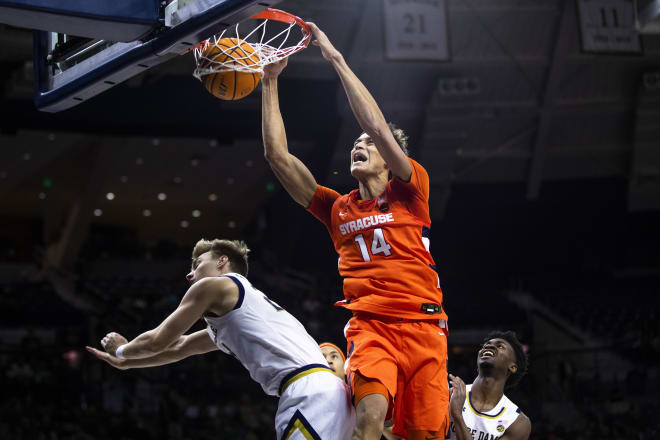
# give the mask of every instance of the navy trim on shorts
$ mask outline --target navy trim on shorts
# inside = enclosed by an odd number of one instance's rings
[[[281,380],[278,394],[281,395],[283,391],[284,386],[290,379],[299,374],[305,371],[309,370],[313,368],[322,368],[328,370],[334,374],[333,370],[326,365],[320,364],[309,364],[302,367],[296,369],[289,373]]]
[[[245,289],[241,282],[235,277],[230,275],[223,275],[226,277],[234,281],[234,282],[237,286],[239,290],[239,297],[236,304],[233,309],[234,310],[235,310],[241,307],[244,299],[245,293]]]
[[[290,420],[282,435],[281,440],[285,440],[292,429],[296,421],[300,421],[305,428],[311,436],[313,440],[322,440],[320,436],[312,427],[299,410],[296,410],[293,416]]]

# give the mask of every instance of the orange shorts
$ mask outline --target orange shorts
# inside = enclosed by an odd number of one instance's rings
[[[438,321],[412,321],[357,312],[350,320],[345,330],[348,357],[347,362],[348,381],[353,394],[362,397],[367,394],[356,389],[356,385],[362,388],[364,380],[355,384],[357,374],[368,380],[372,379],[381,382],[389,393],[390,404],[389,415],[393,405],[394,417],[393,434],[407,438],[406,431],[439,431],[445,433],[449,425],[449,391],[447,373],[447,349],[446,330],[440,326]]]

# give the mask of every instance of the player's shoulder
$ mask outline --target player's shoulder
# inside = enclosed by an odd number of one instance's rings
[[[228,274],[216,277],[207,277],[200,280],[195,283],[194,286],[200,295],[221,295],[233,293],[241,287],[237,274]]]
[[[531,431],[531,419],[518,408],[518,416],[514,422],[509,426],[502,438],[506,440],[526,440],[529,438]]]
[[[337,198],[334,199],[332,206],[340,208],[344,207],[350,203],[356,201],[359,197],[359,189],[355,189],[345,194],[339,194]]]
[[[415,167],[424,168],[422,164],[421,164],[417,161],[414,159],[410,157],[407,157],[407,158],[411,165]]]
[[[314,194],[314,198],[320,198],[334,200],[336,201],[338,199],[345,196],[333,189],[319,184]]]
[[[428,173],[424,167],[420,163],[413,159],[407,156],[407,158],[411,166],[411,173],[407,180],[400,177],[392,176],[389,182],[396,182],[399,184],[410,184],[416,182],[428,180]]]

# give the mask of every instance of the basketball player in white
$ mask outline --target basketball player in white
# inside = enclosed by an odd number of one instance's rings
[[[249,372],[251,377],[261,385],[266,394],[280,397],[274,423],[278,439],[341,440],[350,438],[354,424],[354,413],[346,384],[333,374],[318,346],[300,322],[256,288],[246,278],[248,249],[243,241],[215,240],[199,240],[193,251],[192,269],[186,277],[191,285],[177,309],[157,327],[140,335],[129,342],[122,336],[112,331],[101,340],[105,352],[86,347],[92,354],[119,369],[140,368],[162,365],[178,361],[192,355],[206,353],[218,349],[237,358]],[[208,329],[184,335],[200,317],[206,321]]]
[[[531,421],[515,404],[504,395],[504,389],[515,386],[527,371],[527,357],[515,334],[510,331],[502,332],[496,331],[489,334],[478,354],[477,361],[478,375],[473,384],[467,385],[457,376],[449,375],[451,388],[450,408],[451,426],[448,438],[460,440],[482,439],[487,440],[501,439],[506,440],[528,440],[531,430]]]

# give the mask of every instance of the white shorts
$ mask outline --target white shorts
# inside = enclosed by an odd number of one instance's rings
[[[350,395],[347,385],[340,379],[329,371],[318,371],[303,376],[289,384],[281,395],[275,419],[275,426],[278,440],[345,440],[351,438],[355,422],[355,411],[350,400]]]

